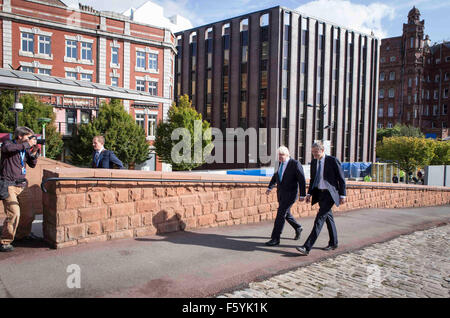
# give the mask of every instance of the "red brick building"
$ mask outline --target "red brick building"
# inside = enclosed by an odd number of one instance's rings
[[[132,21],[128,17],[112,12],[98,11],[91,7],[80,5],[78,9],[69,8],[63,2],[56,0],[0,0],[0,46],[0,64],[5,69],[16,69],[37,74],[80,81],[86,81],[124,89],[123,92],[143,92],[150,96],[147,102],[139,102],[131,100],[123,100],[125,108],[145,130],[150,146],[154,140],[156,123],[164,119],[173,100],[173,68],[176,51],[174,34],[169,30]],[[43,100],[55,106],[58,127],[63,135],[70,136],[74,124],[89,121],[103,98],[38,93]],[[147,170],[162,170],[162,164],[153,159],[143,167]]]
[[[450,81],[450,43],[447,42],[431,45],[428,36],[424,36],[424,20],[420,21],[420,11],[414,7],[408,14],[408,23],[404,24],[402,36],[382,39],[380,53],[379,99],[378,108],[378,128],[389,128],[398,123],[418,127],[428,136],[438,138],[447,138],[450,119],[448,110]]]

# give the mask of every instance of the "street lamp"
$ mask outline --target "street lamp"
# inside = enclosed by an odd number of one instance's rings
[[[15,112],[15,130],[18,126],[19,121],[18,117],[20,111],[23,111],[23,104],[19,102],[19,92],[17,91],[15,91],[15,101],[12,108],[8,109],[10,110],[14,112]]]
[[[38,122],[41,124],[42,124],[43,129],[43,133],[42,138],[43,142],[42,147],[43,145],[43,157],[46,157],[46,149],[45,140],[46,136],[45,131],[45,126],[52,121],[48,118],[38,118]]]
[[[324,125],[326,114],[325,110],[327,106],[327,104],[324,105],[322,104],[317,105],[307,104],[308,107],[313,107],[315,110],[315,107],[319,107],[319,124],[320,138],[322,141],[325,148],[325,153],[330,155],[331,151],[331,141],[327,140],[325,140],[324,135],[324,130],[334,128],[333,122],[330,126],[328,123],[328,119],[327,121],[327,125]]]

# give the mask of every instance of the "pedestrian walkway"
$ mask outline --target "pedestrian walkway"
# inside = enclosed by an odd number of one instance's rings
[[[100,242],[57,250],[53,250],[43,245],[18,245],[12,253],[0,253],[0,297],[214,297],[245,288],[252,282],[270,280],[271,277],[334,259],[346,263],[349,254],[377,243],[386,242],[403,235],[450,223],[450,206],[402,209],[363,209],[335,215],[339,239],[339,248],[328,252],[321,250],[329,242],[326,227],[308,256],[300,256],[295,247],[304,242],[313,225],[314,217],[298,219],[304,228],[300,241],[293,240],[294,230],[287,224],[284,229],[279,246],[269,247],[264,244],[268,240],[273,227],[273,221],[226,227],[199,229],[141,238]],[[322,289],[325,296],[331,293],[324,280]],[[436,263],[422,263],[426,272]],[[366,274],[367,268],[361,268],[354,275]],[[437,283],[431,279],[430,285],[438,293]],[[352,279],[367,281],[363,278],[356,276]],[[415,255],[415,249],[411,247],[411,255]],[[307,296],[307,292],[298,294]],[[400,260],[395,257],[392,262]]]
[[[428,298],[450,298],[450,225],[447,225],[402,236],[385,243],[379,243],[358,251],[344,254],[280,275],[275,276],[267,280],[250,283],[248,288],[218,296],[220,298],[291,298],[295,297],[334,298],[348,297],[355,298],[389,297]]]

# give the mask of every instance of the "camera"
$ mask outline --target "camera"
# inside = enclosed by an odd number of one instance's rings
[[[37,136],[35,135],[33,135],[28,138],[31,139],[35,138],[36,140],[36,144],[39,145],[45,145],[45,140],[43,139],[37,139]]]

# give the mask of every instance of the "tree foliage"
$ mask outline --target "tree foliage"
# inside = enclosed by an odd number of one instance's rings
[[[197,112],[192,106],[188,96],[185,95],[180,97],[178,105],[174,103],[169,110],[168,115],[168,121],[159,123],[156,131],[155,150],[160,160],[165,163],[171,164],[173,170],[191,170],[205,163],[205,156],[210,154],[213,148],[210,125],[207,121],[202,120],[202,115]],[[190,155],[187,161],[175,162],[171,152],[180,141],[171,139],[172,133],[178,128],[186,128],[190,139]],[[201,122],[201,135],[195,132],[195,122]],[[200,144],[201,137],[201,154],[194,153],[195,144]]]
[[[113,99],[110,103],[103,103],[100,107],[97,117],[91,123],[85,124],[79,124],[77,127],[77,133],[70,143],[71,158],[71,162],[76,165],[83,166],[90,166],[92,159],[92,153],[93,152],[92,141],[94,136],[101,135],[105,136],[105,149],[112,150],[123,163],[128,166],[145,162],[149,157],[149,146],[146,140],[145,132],[124,109],[120,100]]]
[[[429,164],[434,165],[450,165],[450,141],[435,141],[435,149],[434,153],[435,155]]]
[[[384,138],[382,142],[378,142],[376,152],[378,157],[382,160],[387,161],[391,161],[397,164],[399,168],[408,174],[413,172],[418,167],[422,167],[430,164],[435,156],[436,141],[430,139],[411,137],[406,137],[403,136],[399,137],[392,137]]]
[[[18,120],[19,126],[25,126],[30,128],[37,134],[43,134],[43,129],[42,124],[37,120],[40,118],[47,118],[52,119],[50,123],[46,125],[46,157],[57,159],[63,150],[63,144],[62,137],[57,130],[54,124],[55,120],[55,115],[53,112],[53,106],[45,104],[33,95],[28,94],[20,97],[20,101],[23,105],[23,111],[19,113]],[[0,98],[0,132],[7,132],[11,133],[14,131],[15,119],[15,113],[9,110],[13,105],[15,101],[14,91],[1,91]]]
[[[401,136],[410,137],[416,137],[420,138],[425,136],[423,134],[420,130],[420,128],[411,126],[397,124],[392,128],[381,128],[377,129],[377,141],[381,141],[386,137],[397,137]]]

